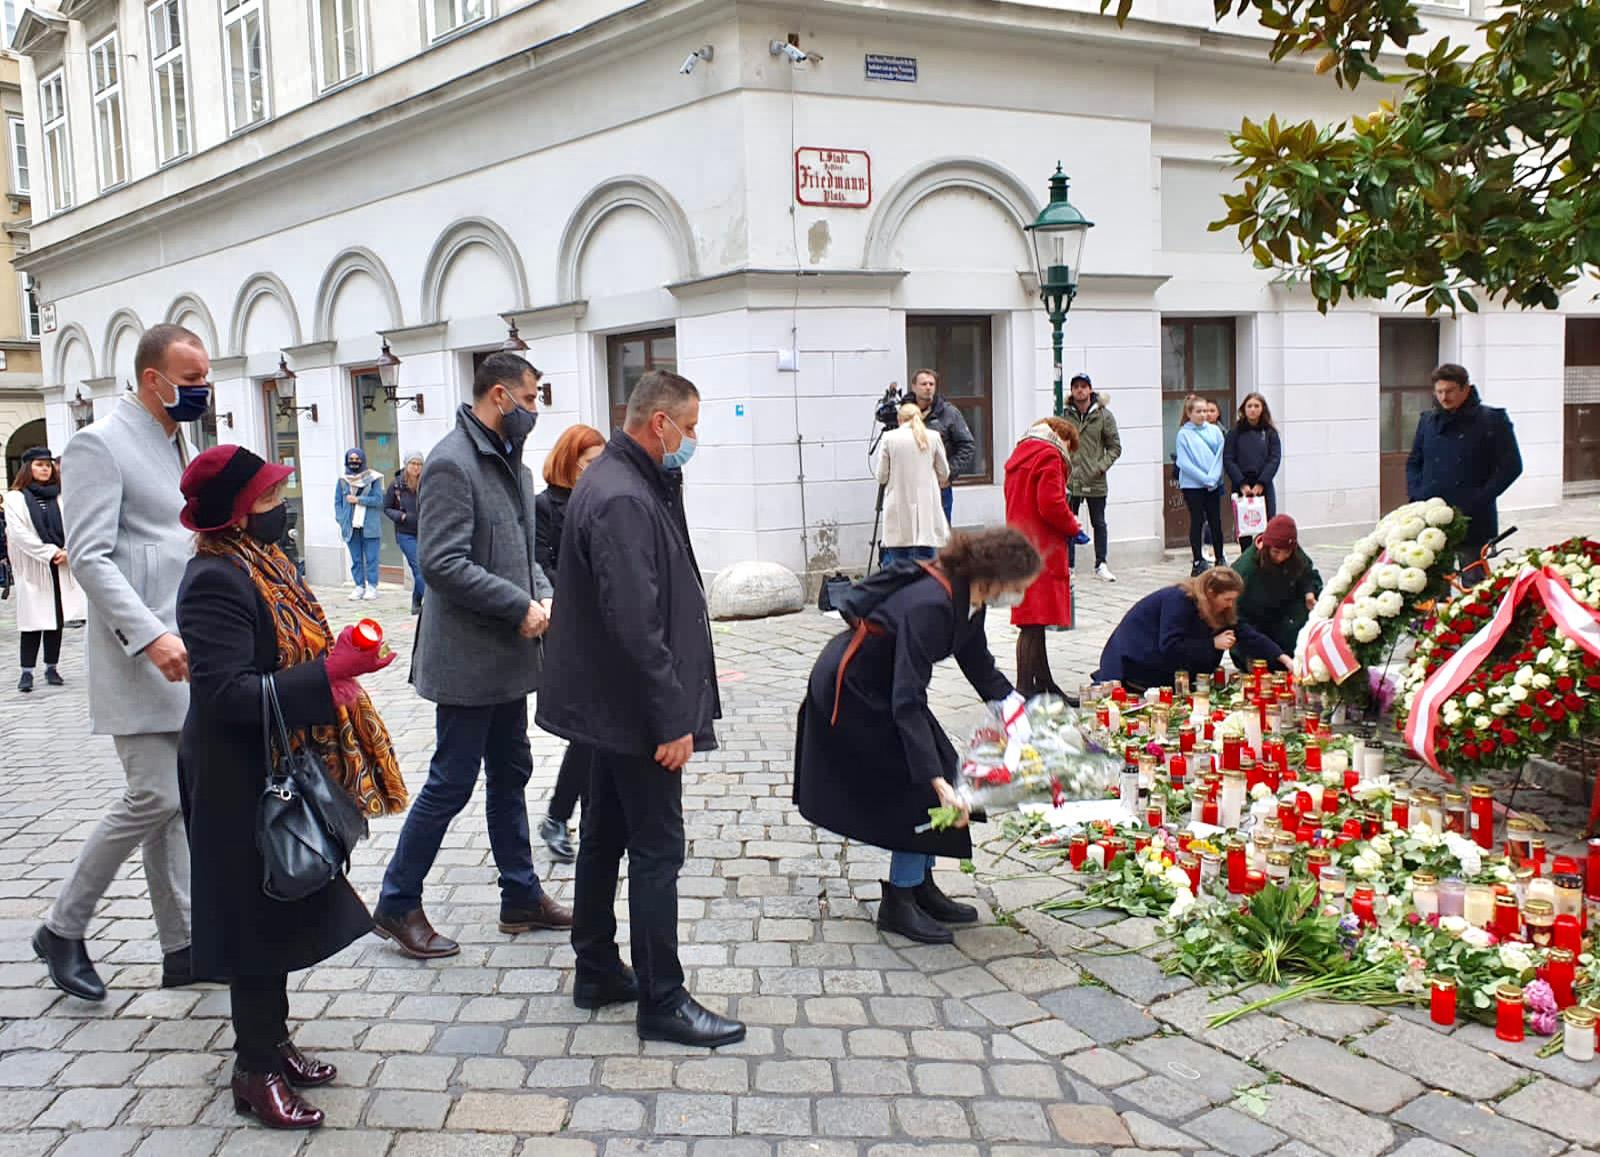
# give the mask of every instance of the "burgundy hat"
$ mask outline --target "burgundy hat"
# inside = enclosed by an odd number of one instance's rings
[[[1261,548],[1294,549],[1297,545],[1297,527],[1293,519],[1287,515],[1279,514],[1269,520],[1266,527],[1256,541]]]
[[[185,528],[202,533],[220,531],[248,514],[253,503],[266,491],[288,478],[293,472],[292,467],[268,463],[247,449],[234,445],[219,445],[206,450],[192,460],[182,475],[180,489],[186,500],[179,517]]]

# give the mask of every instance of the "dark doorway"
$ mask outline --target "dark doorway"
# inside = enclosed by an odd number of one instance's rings
[[[1161,464],[1162,478],[1164,543],[1169,549],[1188,545],[1188,514],[1174,472],[1177,433],[1184,421],[1184,400],[1193,393],[1216,403],[1224,429],[1232,424],[1236,410],[1236,319],[1224,318],[1166,319],[1161,324],[1162,417],[1164,456]],[[1222,502],[1226,541],[1234,541],[1231,502]]]

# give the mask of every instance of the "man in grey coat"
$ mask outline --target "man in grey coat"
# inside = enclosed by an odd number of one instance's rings
[[[171,987],[190,983],[190,854],[181,812],[177,764],[178,742],[189,700],[187,652],[176,628],[176,593],[192,552],[192,536],[177,519],[184,500],[178,484],[187,458],[178,423],[201,418],[210,403],[209,360],[199,336],[180,326],[159,325],[142,334],[135,357],[136,386],[106,415],[75,434],[66,445],[63,472],[73,500],[63,505],[71,571],[90,604],[85,643],[91,730],[111,736],[127,780],[126,790],[87,839],[33,944],[57,988],[91,1002],[105,999],[105,989],[90,960],[83,939],[100,898],[128,856],[140,847],[163,957],[162,986]]]
[[[553,587],[535,559],[535,497],[531,471],[522,462],[523,446],[537,419],[539,372],[516,354],[496,353],[485,359],[474,378],[472,404],[459,407],[456,426],[429,454],[418,493],[418,555],[429,594],[420,616],[410,678],[419,695],[436,703],[436,748],[425,785],[412,804],[386,875],[374,919],[378,933],[412,957],[426,959],[457,954],[460,946],[433,929],[422,908],[422,888],[450,823],[470,800],[481,765],[486,777],[486,819],[501,890],[500,931],[570,928],[572,914],[543,891],[533,865],[525,793],[532,770],[526,697],[537,688]]]

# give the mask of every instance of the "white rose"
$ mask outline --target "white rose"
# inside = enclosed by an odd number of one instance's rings
[[[1358,617],[1354,622],[1352,636],[1360,643],[1370,643],[1375,641],[1381,636],[1382,632],[1380,625],[1373,619],[1368,617]]]
[[[1437,553],[1444,550],[1447,544],[1447,537],[1442,530],[1430,526],[1419,533],[1417,540],[1418,544]]]
[[[1189,891],[1191,886],[1190,878],[1186,870],[1174,864],[1166,868],[1164,874],[1165,882],[1177,890]]]
[[[1143,868],[1144,874],[1149,877],[1162,877],[1165,871],[1165,867],[1160,860],[1156,859],[1144,861]]]
[[[1393,850],[1392,843],[1388,836],[1380,834],[1369,841],[1369,848],[1379,856],[1389,856]]]
[[[1265,799],[1273,796],[1272,790],[1263,782],[1257,782],[1251,790],[1251,795],[1252,799],[1257,800]]]
[[[1533,677],[1532,682],[1532,686],[1537,689],[1547,689],[1552,685],[1552,680],[1550,676],[1543,672],[1536,672]]]
[[[1353,603],[1356,618],[1377,618],[1379,613],[1377,600],[1370,596],[1358,596]]]
[[[1447,724],[1453,727],[1457,725],[1463,717],[1462,709],[1453,701],[1449,701],[1442,710],[1442,717]],[[1408,703],[1407,711],[1411,709]]]
[[[1533,677],[1533,671],[1531,666],[1523,665],[1517,671],[1514,677],[1514,681],[1517,686],[1524,687],[1531,685]]]
[[[1504,703],[1496,703],[1491,709],[1491,714],[1497,717],[1504,717],[1510,713],[1510,706]]]
[[[1461,936],[1470,926],[1463,916],[1447,916],[1439,918],[1439,929],[1455,936]]]
[[[1513,972],[1520,973],[1532,968],[1532,961],[1525,950],[1515,945],[1509,944],[1502,944],[1499,949],[1498,954],[1501,965]]]
[[[1454,511],[1446,504],[1442,502],[1437,506],[1430,506],[1425,515],[1425,520],[1430,527],[1442,527],[1450,525],[1454,520]]]
[[[1468,708],[1474,709],[1481,708],[1485,702],[1485,697],[1480,691],[1473,691],[1466,697],[1465,704]]]
[[[1393,618],[1400,614],[1404,606],[1403,597],[1396,591],[1390,590],[1384,592],[1377,597],[1376,604],[1379,615],[1388,618]]]
[[[1186,880],[1186,886],[1176,891],[1175,897],[1167,913],[1167,919],[1175,919],[1185,914],[1195,903],[1195,895],[1188,889]]]
[[[1401,591],[1411,594],[1417,594],[1426,589],[1427,583],[1426,572],[1419,568],[1411,566],[1406,566],[1401,571],[1398,586]]]
[[[1515,703],[1520,703],[1526,700],[1529,694],[1528,688],[1518,685],[1511,687],[1509,694],[1509,698]]]
[[[1459,935],[1463,942],[1474,948],[1481,949],[1489,947],[1491,942],[1491,934],[1485,929],[1473,926],[1469,926]]]
[[[1487,730],[1491,725],[1492,721],[1488,715],[1480,714],[1474,718],[1474,727],[1480,731]]]
[[[1537,663],[1541,665],[1549,665],[1555,657],[1555,653],[1551,647],[1545,646],[1539,650],[1535,658]]]
[[[1553,671],[1558,675],[1565,674],[1570,668],[1570,660],[1564,655],[1556,658],[1551,665]]]

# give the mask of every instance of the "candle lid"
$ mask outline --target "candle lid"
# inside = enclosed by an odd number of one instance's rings
[[[1355,889],[1356,897],[1370,899],[1374,897],[1374,890],[1372,886],[1367,884],[1358,884]]]
[[[1496,989],[1496,999],[1507,1002],[1521,1003],[1523,999],[1523,990],[1521,986],[1507,983]]]
[[[1506,825],[1508,832],[1513,831],[1521,833],[1531,833],[1533,829],[1531,821],[1520,817],[1513,817],[1506,820]]]
[[[1551,901],[1540,898],[1529,898],[1524,905],[1525,915],[1529,918],[1545,918],[1554,919],[1554,906]]]
[[[1562,873],[1552,877],[1554,883],[1557,888],[1570,889],[1578,889],[1582,887],[1583,879],[1580,874]]]
[[[1549,961],[1554,962],[1571,963],[1575,961],[1575,955],[1570,949],[1560,948],[1552,948],[1549,952]]]
[[[1413,888],[1424,886],[1436,886],[1438,882],[1438,878],[1432,873],[1419,871],[1412,874],[1412,880]]]
[[[1495,905],[1498,907],[1509,907],[1514,909],[1518,907],[1518,903],[1516,897],[1508,893],[1502,893],[1495,896]]]
[[[1594,1009],[1581,1005],[1574,1005],[1563,1011],[1562,1015],[1564,1020],[1573,1027],[1581,1029],[1588,1028],[1592,1029],[1600,1018],[1600,1014]]]
[[[1290,857],[1288,853],[1283,851],[1274,851],[1267,854],[1267,863],[1274,866],[1288,866],[1290,863]]]
[[[1470,794],[1473,798],[1492,798],[1493,790],[1491,786],[1486,784],[1474,784],[1469,788]]]
[[[1459,792],[1453,791],[1447,791],[1443,797],[1445,804],[1451,806],[1458,806],[1466,802],[1466,796]]]
[[[1457,987],[1457,983],[1453,978],[1441,976],[1437,976],[1432,979],[1432,986],[1435,990],[1442,991],[1454,991]]]
[[[1325,848],[1312,848],[1307,853],[1307,862],[1317,864],[1328,864],[1331,860],[1331,852]]]

